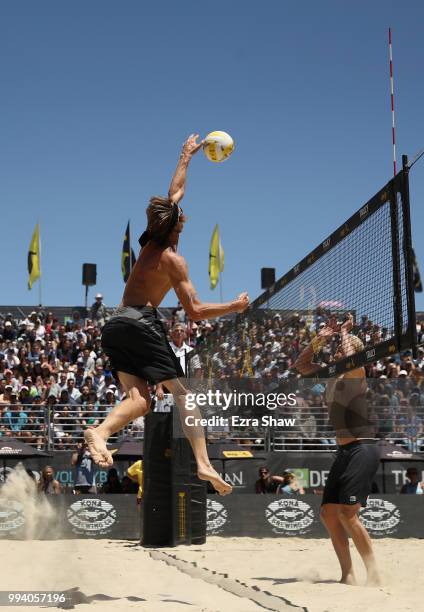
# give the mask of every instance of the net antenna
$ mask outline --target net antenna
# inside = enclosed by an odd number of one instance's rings
[[[392,138],[393,160],[393,169],[394,175],[395,177],[397,172],[396,155],[396,141],[395,118],[394,95],[394,88],[393,65],[392,40],[392,35],[391,28],[389,28],[389,61],[390,81],[391,103],[392,127]]]

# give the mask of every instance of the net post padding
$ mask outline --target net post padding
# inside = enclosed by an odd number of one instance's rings
[[[141,506],[141,544],[146,547],[175,546],[182,544],[203,544],[206,540],[206,484],[197,478],[195,460],[188,440],[180,436],[175,436],[173,413],[149,413],[145,419],[145,431],[143,473],[143,496]]]

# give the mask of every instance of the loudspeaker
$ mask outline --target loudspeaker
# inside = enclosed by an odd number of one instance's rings
[[[273,285],[275,282],[275,268],[262,268],[261,271],[261,287],[262,289],[266,289]]]
[[[143,496],[141,506],[141,545],[146,546],[176,546],[182,544],[203,544],[206,540],[206,483],[198,479],[196,473],[196,463],[189,443],[186,438],[175,436],[173,417],[173,413],[149,413],[145,418],[145,429],[143,467]]]
[[[96,278],[97,274],[96,269],[96,264],[84,263],[82,267],[82,284],[86,286],[91,286],[96,285]]]

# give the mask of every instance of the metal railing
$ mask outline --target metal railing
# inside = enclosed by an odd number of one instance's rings
[[[26,404],[21,406],[13,405],[4,407],[0,415],[0,439],[7,437],[14,437],[40,450],[51,451],[65,451],[74,450],[83,439],[83,431],[90,426],[96,426],[101,423],[114,406],[103,405],[99,408],[92,405],[54,405],[54,407]],[[110,438],[111,442],[124,435],[128,435],[141,440],[144,435],[144,422],[142,418],[134,421]]]
[[[8,436],[17,438],[41,450],[52,451],[65,451],[74,450],[83,439],[83,433],[86,427],[99,425],[109,413],[114,406],[76,405],[54,405],[53,407],[27,404],[2,407],[0,414],[0,439]],[[293,417],[294,424],[284,429],[262,426],[233,428],[207,427],[205,432],[209,442],[230,442],[244,448],[266,451],[330,451],[336,448],[335,434],[331,427],[325,406],[292,410],[286,409],[283,417]],[[414,414],[407,409],[392,408],[373,406],[370,421],[372,432],[375,438],[386,438],[412,452],[424,452],[424,407],[418,407]],[[111,442],[125,435],[140,439],[144,438],[144,419],[141,417],[110,438]]]

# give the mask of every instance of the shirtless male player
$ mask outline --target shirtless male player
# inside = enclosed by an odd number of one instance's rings
[[[84,434],[93,460],[101,467],[111,467],[113,459],[106,445],[108,438],[136,418],[144,415],[150,410],[150,396],[147,384],[163,383],[173,395],[181,416],[184,432],[192,447],[197,464],[198,478],[208,480],[221,495],[229,494],[233,488],[222,480],[209,462],[203,428],[185,426],[185,416],[201,417],[198,409],[187,411],[185,399],[188,392],[183,383],[184,373],[178,360],[167,341],[166,332],[156,310],[169,290],[173,288],[189,318],[193,320],[211,319],[230,313],[241,313],[249,306],[248,293],[242,293],[234,301],[221,304],[201,303],[189,278],[186,260],[177,253],[178,240],[186,219],[178,203],[184,196],[187,169],[192,157],[202,146],[203,142],[197,143],[198,135],[193,133],[184,144],[167,197],[153,196],[147,208],[147,228],[139,240],[142,249],[128,279],[120,306],[115,311],[102,330],[102,345],[126,393],[126,399],[116,406],[97,428],[87,429]]]
[[[340,564],[342,573],[341,582],[350,585],[356,584],[350,551],[348,535],[350,535],[363,561],[367,571],[367,584],[374,586],[380,584],[380,580],[370,537],[358,516],[359,509],[366,506],[367,500],[380,460],[380,453],[373,435],[367,415],[368,411],[366,397],[367,388],[365,369],[361,367],[345,373],[328,381],[326,389],[326,398],[329,409],[329,420],[336,433],[338,449],[324,489],[321,511],[321,519],[327,529]],[[337,360],[354,354],[364,349],[362,341],[356,336],[349,333],[353,326],[353,316],[349,313],[347,319],[340,327],[333,318],[318,334],[299,356],[294,366],[301,374],[309,375],[321,367],[313,361],[314,356],[336,333],[340,334],[341,341],[334,356]]]

